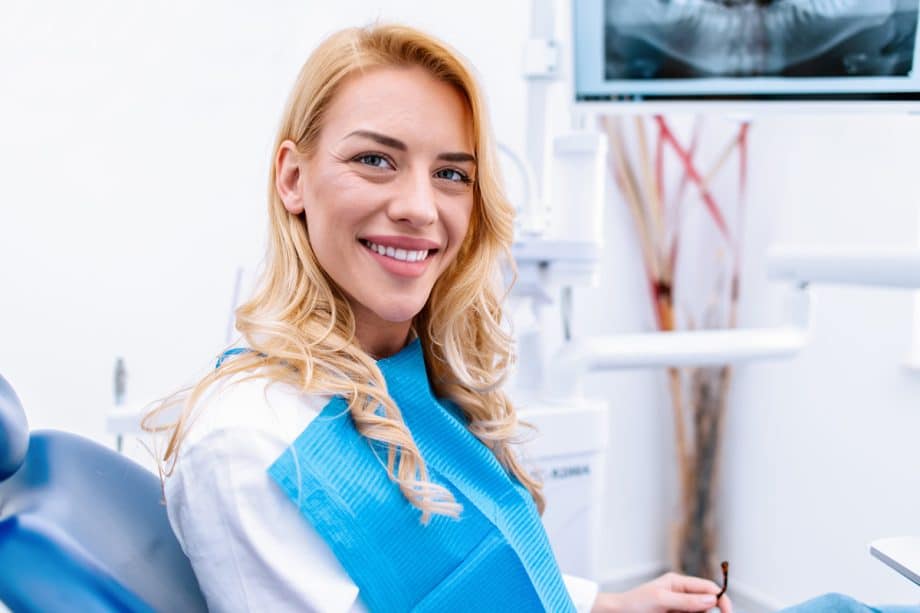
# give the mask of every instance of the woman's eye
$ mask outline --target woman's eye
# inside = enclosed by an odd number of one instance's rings
[[[377,154],[363,154],[353,159],[362,164],[379,168],[392,168],[392,166],[386,158]]]
[[[470,179],[463,173],[455,169],[448,168],[440,170],[435,173],[436,177],[455,182],[470,183]]]

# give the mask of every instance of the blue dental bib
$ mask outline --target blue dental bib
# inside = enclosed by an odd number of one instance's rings
[[[417,339],[395,356],[378,362],[389,389],[429,468],[431,480],[449,489],[464,509],[459,520],[434,514],[427,526],[420,524],[420,511],[407,502],[366,439],[357,432],[343,399],[335,397],[268,470],[271,476],[325,540],[360,591],[361,598],[372,611],[574,611],[535,506],[527,490],[507,473],[488,448],[470,433],[460,418],[431,394],[421,344]]]

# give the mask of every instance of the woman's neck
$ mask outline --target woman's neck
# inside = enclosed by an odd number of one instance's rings
[[[404,348],[410,339],[411,321],[401,322],[388,322],[377,317],[361,317],[356,312],[356,336],[358,343],[363,350],[376,360],[392,356]]]

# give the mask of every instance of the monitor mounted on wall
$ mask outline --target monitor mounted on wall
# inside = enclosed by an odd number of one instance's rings
[[[920,0],[572,0],[574,35],[574,92],[577,103],[615,104],[622,109],[630,106],[711,104],[741,106],[781,103],[807,107],[883,106],[920,111],[920,77],[917,40]]]

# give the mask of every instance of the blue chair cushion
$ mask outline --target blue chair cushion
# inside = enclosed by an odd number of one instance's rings
[[[160,479],[129,459],[82,437],[58,431],[38,431],[31,434],[26,458],[17,472],[0,484],[0,569],[0,600],[17,611],[207,611],[206,605],[191,567],[172,532],[163,503]]]
[[[4,480],[17,471],[25,458],[29,437],[27,420],[19,399],[11,385],[0,375],[0,481]]]

